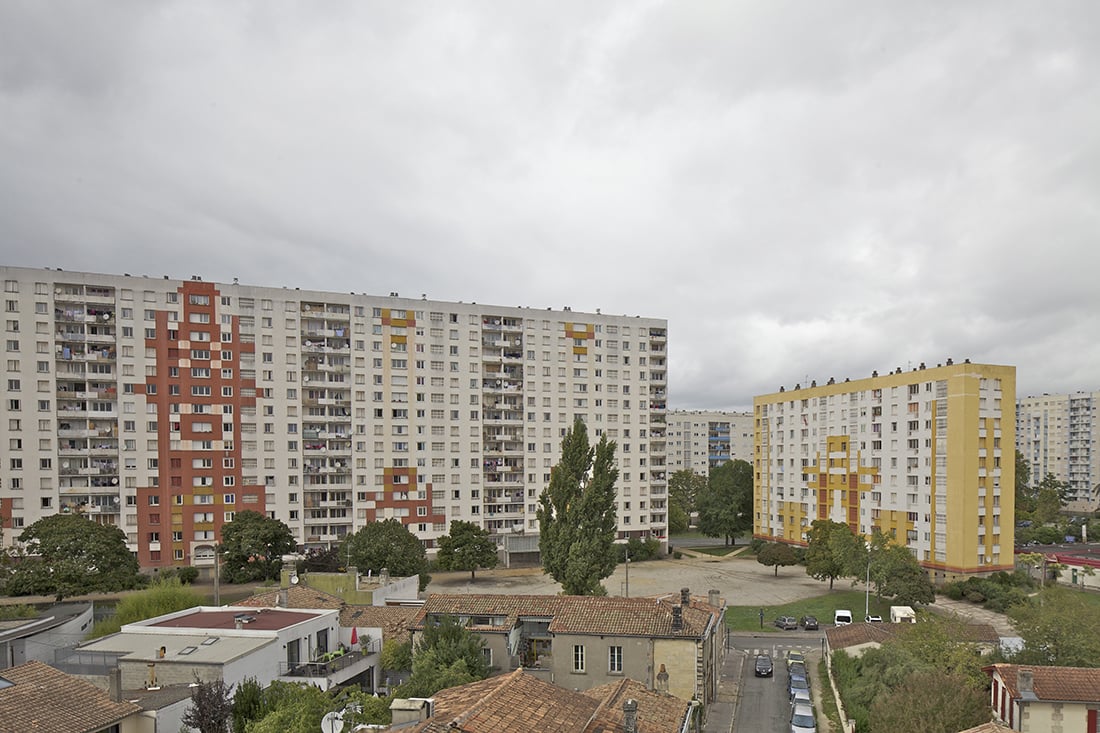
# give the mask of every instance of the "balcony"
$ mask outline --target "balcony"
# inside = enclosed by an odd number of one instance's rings
[[[334,688],[379,665],[378,650],[381,644],[373,641],[368,647],[368,652],[352,651],[340,655],[336,653],[325,654],[317,661],[294,664],[283,662],[279,664],[278,674],[280,680],[297,684],[310,684],[325,690]]]

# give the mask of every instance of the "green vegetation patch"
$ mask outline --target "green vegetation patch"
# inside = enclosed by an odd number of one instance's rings
[[[770,606],[728,606],[726,613],[726,621],[729,628],[735,631],[761,631],[759,615],[762,608],[764,613],[763,631],[780,631],[772,625],[777,616],[793,616],[798,619],[805,615],[815,616],[823,627],[832,623],[834,611],[838,609],[851,609],[854,619],[862,619],[865,601],[865,592],[858,590],[839,590],[785,604]],[[872,594],[870,600],[870,611],[885,618],[889,617],[890,602],[885,600],[880,602]]]
[[[699,547],[695,547],[681,548],[704,554],[715,556],[726,556],[742,548],[731,546],[701,546]]]

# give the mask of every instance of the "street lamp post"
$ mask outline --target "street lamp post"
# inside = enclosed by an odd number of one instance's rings
[[[866,575],[865,590],[865,621],[869,616],[869,586],[870,560],[870,554],[868,559]]]

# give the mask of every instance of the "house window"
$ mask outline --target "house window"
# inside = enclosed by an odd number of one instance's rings
[[[609,656],[608,671],[612,673],[623,673],[623,654],[621,646],[609,646]]]
[[[573,664],[572,671],[575,673],[585,673],[585,647],[582,645],[573,645]]]

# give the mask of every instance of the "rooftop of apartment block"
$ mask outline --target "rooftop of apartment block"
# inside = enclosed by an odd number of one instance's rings
[[[838,392],[845,392],[868,388],[868,384],[875,380],[882,380],[888,383],[895,382],[899,384],[907,381],[903,378],[929,371],[960,371],[966,368],[1009,370],[1015,371],[1015,366],[987,364],[973,362],[968,358],[959,363],[949,358],[943,363],[937,363],[934,367],[928,366],[923,362],[916,366],[911,366],[908,370],[904,370],[899,366],[892,370],[881,372],[874,370],[870,376],[853,379],[848,377],[841,379],[830,377],[826,380],[811,379],[808,384],[797,383],[792,387],[781,385],[776,392],[765,395],[758,395],[756,399],[769,399],[784,395],[783,399],[790,399],[790,393],[813,389],[832,388]]]
[[[227,609],[221,608],[197,607],[177,615],[173,615],[141,625],[151,628],[167,628],[200,629],[214,631],[240,628],[256,631],[270,631],[283,629],[316,618],[316,613],[275,608],[254,608],[234,607]]]

